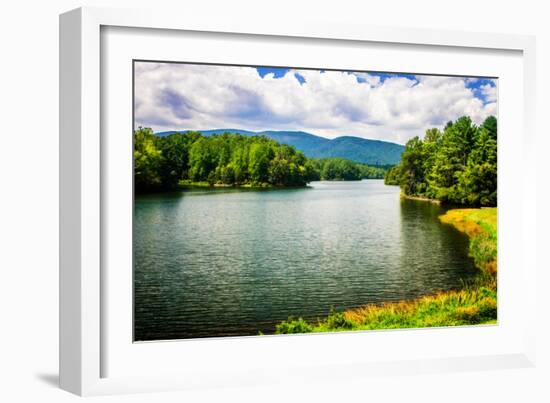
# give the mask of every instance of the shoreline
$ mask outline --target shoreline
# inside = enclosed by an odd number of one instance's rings
[[[400,196],[401,198],[409,200],[413,200],[426,202],[438,205],[442,204],[441,200],[428,198],[427,197],[406,195],[402,192],[401,191]]]
[[[308,184],[304,185],[288,186],[280,186],[268,184],[223,184],[219,183],[211,184],[207,182],[190,182],[186,183],[180,183],[176,190],[199,189],[242,189],[259,190],[282,189],[294,189],[307,188]]]
[[[214,190],[235,189],[256,190],[260,191],[265,190],[303,189],[311,188],[311,182],[337,182],[341,183],[352,182],[358,182],[370,180],[382,181],[384,179],[376,178],[362,178],[364,179],[352,180],[329,180],[325,179],[312,181],[304,185],[286,186],[279,186],[266,183],[258,184],[226,184],[218,183],[210,184],[209,182],[201,181],[194,182],[190,181],[180,181],[177,187],[170,189],[161,189],[153,191],[141,192],[135,194],[139,195],[151,195],[163,193],[167,193],[197,189],[210,189]]]
[[[469,239],[469,253],[479,271],[478,277],[470,284],[466,284],[460,289],[453,289],[430,294],[413,299],[377,304],[371,303],[356,308],[346,309],[340,312],[333,311],[324,318],[309,322],[300,317],[291,317],[277,325],[275,334],[331,332],[361,330],[379,330],[493,324],[497,324],[497,292],[496,277],[497,271],[496,248],[496,208],[488,209],[471,209],[453,209],[438,217],[442,223],[453,225],[457,230],[466,234]],[[494,256],[486,251],[494,249]]]

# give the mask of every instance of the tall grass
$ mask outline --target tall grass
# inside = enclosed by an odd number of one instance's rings
[[[470,240],[469,252],[480,272],[474,280],[464,283],[462,289],[446,291],[412,300],[380,304],[372,304],[341,312],[331,310],[327,317],[311,323],[302,318],[291,318],[280,323],[275,330],[277,334],[290,333],[327,332],[359,330],[432,327],[486,324],[497,323],[497,289],[496,282],[497,260],[497,208],[464,209],[450,210],[439,218],[442,222],[452,225],[469,236]]]
[[[450,210],[445,214],[440,217],[441,222],[453,225],[459,230],[467,234],[470,238],[469,254],[473,257],[476,266],[485,272],[496,275],[497,267],[497,208],[483,208],[481,209],[460,209]]]

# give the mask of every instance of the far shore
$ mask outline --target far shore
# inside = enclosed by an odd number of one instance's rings
[[[311,188],[311,181],[303,185],[276,185],[268,183],[245,183],[235,184],[214,183],[203,181],[180,180],[176,188],[170,189],[160,189],[143,192],[137,192],[137,194],[143,195],[187,190],[198,189],[216,189],[220,190],[227,189],[257,190],[300,189],[304,189]],[[366,178],[362,179],[353,180],[335,179],[323,179],[312,181],[313,182],[359,182],[365,180],[384,180],[380,178]]]
[[[198,188],[219,189],[238,189],[259,190],[282,189],[292,189],[305,188],[309,187],[308,184],[291,186],[289,185],[275,185],[267,183],[250,183],[234,184],[212,183],[204,181],[197,181],[181,180],[178,185],[178,190],[182,190]]]
[[[402,191],[401,193],[401,198],[412,200],[422,201],[431,203],[439,205],[441,204],[441,201],[436,199],[426,198],[428,197],[417,196],[405,195]]]

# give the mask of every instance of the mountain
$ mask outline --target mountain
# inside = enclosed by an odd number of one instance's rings
[[[358,162],[374,165],[393,165],[399,162],[404,146],[394,143],[384,141],[367,139],[351,136],[343,136],[332,139],[329,139],[305,132],[301,131],[267,131],[257,132],[238,129],[216,129],[200,131],[203,135],[207,136],[226,133],[237,133],[246,136],[254,136],[263,135],[272,139],[278,142],[294,146],[308,157],[313,158],[320,158],[335,157],[344,158]],[[157,132],[157,136],[165,136],[178,132],[176,131]]]
[[[312,158],[341,157],[355,161],[378,165],[397,164],[400,160],[401,155],[405,147],[398,144],[383,141],[366,139],[350,136],[342,136],[325,143],[310,151],[308,156]]]

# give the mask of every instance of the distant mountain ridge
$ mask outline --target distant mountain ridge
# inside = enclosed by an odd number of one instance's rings
[[[345,158],[354,161],[374,165],[393,165],[399,163],[404,146],[399,144],[378,140],[374,140],[351,136],[343,136],[332,139],[329,139],[305,132],[301,131],[263,131],[257,132],[239,129],[215,129],[211,130],[197,130],[206,136],[227,133],[237,133],[246,136],[266,136],[278,142],[294,146],[308,157],[313,158],[323,158],[334,157]],[[191,130],[184,130],[182,131],[168,131],[155,133],[159,136],[165,136],[179,132],[185,133]]]

